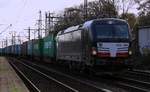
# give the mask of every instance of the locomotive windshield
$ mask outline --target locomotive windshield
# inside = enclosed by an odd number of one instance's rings
[[[129,33],[128,26],[126,25],[121,24],[121,25],[116,24],[110,25],[112,24],[107,24],[103,25],[95,25],[95,29],[96,33],[97,37],[96,35],[97,39],[108,38],[119,38],[122,39],[120,38],[127,39],[129,38]]]

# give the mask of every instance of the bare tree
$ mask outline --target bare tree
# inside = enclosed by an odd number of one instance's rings
[[[110,0],[114,3],[115,7],[120,14],[120,16],[123,20],[124,19],[127,17],[125,15],[129,13],[129,11],[137,7],[137,6],[140,1],[141,0]]]
[[[150,0],[141,0],[143,1],[137,3],[139,3],[139,9],[138,7],[139,11],[139,25],[142,26],[150,26],[150,21],[147,20],[150,20]]]
[[[93,1],[88,3],[87,6],[86,20],[89,20],[94,19],[108,17],[106,18],[111,17],[117,17],[118,15],[117,9],[116,8],[114,4],[115,4],[113,0],[99,0],[97,1]],[[77,25],[83,23],[85,20],[85,11],[84,11],[85,9],[83,4],[80,5],[75,7],[66,8],[63,13],[64,16],[62,16],[62,19],[57,23],[56,28],[59,30],[66,28],[73,25]],[[59,28],[61,29],[58,29]]]

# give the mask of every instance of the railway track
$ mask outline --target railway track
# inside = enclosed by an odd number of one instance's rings
[[[50,92],[48,91],[55,92],[79,92],[79,91],[63,83],[62,83],[59,81],[53,78],[52,77],[45,74],[29,66],[22,63],[16,62],[18,63],[14,62],[16,63],[12,62],[14,63],[11,62],[11,65],[17,69],[16,71],[22,72],[21,75],[21,76],[23,75],[27,78],[22,80],[27,80],[29,81],[28,84],[33,86],[28,86],[29,89],[30,87],[31,92]]]
[[[138,92],[150,92],[150,73],[145,71],[138,70],[134,70],[132,71],[128,71],[122,75],[118,76],[114,76],[116,77],[112,76],[118,81],[117,85],[118,84],[123,87],[126,88],[130,88],[130,89],[135,91]]]
[[[60,85],[64,85],[62,86],[65,87],[70,91],[63,91],[66,92],[113,92],[107,89],[102,88],[92,84],[79,80],[75,79],[76,78],[71,78],[67,76],[65,76],[65,78],[63,74],[59,74],[59,76],[57,72],[57,75],[54,70],[52,74],[52,71],[47,71],[41,68],[36,65],[32,64],[32,66],[30,63],[30,65],[26,63],[20,62],[19,63],[16,59],[15,62],[17,62],[17,66],[18,64],[18,63],[28,68],[29,69],[41,74],[43,77],[43,75],[48,78],[50,79],[54,79],[52,80],[56,82]],[[62,91],[54,91],[57,92],[64,92]],[[40,91],[42,92],[46,92],[46,91]],[[48,90],[47,92],[50,92]],[[52,92],[54,92],[53,90]],[[43,72],[44,71],[46,72]]]
[[[95,77],[93,81],[102,82],[104,82],[108,84],[108,85],[112,85],[117,87],[120,88],[121,88],[127,91],[128,92],[150,92],[149,86],[150,86],[148,82],[145,82],[137,80],[122,76],[118,76],[110,75],[107,74],[107,75],[100,76],[100,79],[99,77]]]
[[[29,78],[28,78],[23,74],[24,73],[20,71],[16,66],[16,65],[10,62],[9,61],[10,64],[16,72],[24,82],[30,91],[35,92],[42,92],[32,83],[34,82],[31,82]]]
[[[130,72],[138,74],[145,76],[150,77],[150,72],[149,71],[137,70],[136,69]]]
[[[116,83],[117,85],[129,90],[129,91],[133,92],[131,91],[140,92],[149,92],[150,90],[150,83],[148,82],[146,82],[134,79],[126,77],[121,77],[123,76],[119,77],[115,77],[115,79],[119,82]]]
[[[132,70],[134,71],[129,71],[124,74],[124,76],[131,77],[129,78],[134,78],[134,79],[146,82],[150,82],[150,73],[145,71],[137,70]]]
[[[106,75],[102,77],[103,76],[93,76],[93,78],[89,80],[81,80],[77,78],[75,78],[69,75],[65,74],[61,72],[59,72],[50,68],[46,67],[30,62],[24,62],[25,63],[30,64],[28,63],[32,64],[30,65],[33,66],[40,70],[44,69],[46,72],[44,73],[49,74],[51,72],[52,74],[56,74],[61,75],[73,80],[80,81],[80,83],[84,84],[85,85],[91,86],[95,88],[97,88],[103,92],[113,92],[109,90],[111,89],[111,87],[108,91],[108,89],[105,89],[98,86],[100,82],[101,83],[105,83],[109,85],[107,86],[113,85],[114,87],[114,85],[118,87],[119,88],[125,89],[127,92],[148,92],[150,91],[149,87],[150,89],[150,83],[146,81],[139,80],[138,78],[136,79],[137,75],[137,71],[136,73],[134,72],[135,74],[132,73],[132,75],[136,76],[136,77],[132,77],[125,75],[127,76],[123,75],[117,76]],[[138,77],[140,74],[140,76],[142,76],[141,73],[138,73]],[[69,82],[64,81],[67,83]],[[91,91],[94,92],[96,91]],[[115,92],[117,91],[112,91]],[[121,92],[123,91],[118,91]],[[147,73],[146,75],[148,75]]]

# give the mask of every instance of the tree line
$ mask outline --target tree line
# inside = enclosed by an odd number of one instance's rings
[[[96,0],[87,3],[86,9],[85,8],[83,4],[76,6],[72,6],[74,7],[67,8],[62,12],[59,14],[58,15],[59,18],[57,23],[55,24],[54,28],[57,32],[61,30],[63,30],[70,26],[77,25],[82,23],[85,21],[93,19],[104,18],[119,18],[127,20],[131,28],[133,28],[139,26],[148,26],[150,25],[150,21],[147,20],[150,20],[150,0]],[[136,16],[133,10],[133,12],[130,11],[134,9],[132,8],[137,8],[135,9],[139,11],[138,12]],[[84,10],[86,10],[87,8],[87,11]]]

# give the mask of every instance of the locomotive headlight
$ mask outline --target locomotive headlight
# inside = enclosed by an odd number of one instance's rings
[[[92,51],[92,54],[95,55],[98,53],[96,51]]]
[[[94,47],[92,47],[92,55],[96,55],[97,53],[96,48]]]
[[[129,54],[130,55],[132,55],[132,51],[130,49]]]

